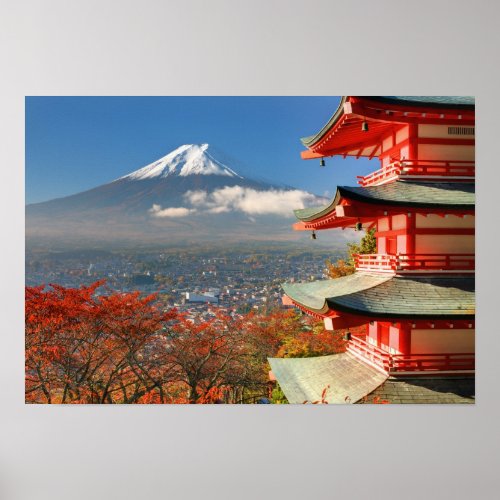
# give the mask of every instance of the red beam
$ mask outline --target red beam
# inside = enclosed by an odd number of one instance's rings
[[[326,155],[324,155],[320,153],[316,153],[310,150],[304,150],[306,151],[301,151],[301,158],[305,160],[316,159],[322,158]]]
[[[420,235],[475,235],[475,228],[415,228],[411,234]],[[375,232],[375,237],[383,237],[400,236],[404,235],[409,234],[408,229],[404,228],[396,230]]]
[[[428,124],[471,125],[475,123],[475,118],[468,115],[461,111],[457,112],[450,112],[448,109],[446,113],[432,112],[434,113],[426,113],[424,110],[420,111],[420,116],[413,116],[415,117],[405,116],[400,112],[395,112],[394,106],[391,105],[391,110],[376,109],[352,103],[352,113],[348,116],[353,117],[358,117],[362,119],[371,119],[376,121],[403,124]],[[458,118],[459,115],[463,115],[461,119]]]
[[[465,139],[443,138],[418,138],[418,144],[425,144],[458,145],[475,145],[475,139]]]

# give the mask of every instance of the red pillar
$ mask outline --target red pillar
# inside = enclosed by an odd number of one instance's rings
[[[400,326],[400,349],[399,349],[402,354],[411,354],[411,324],[407,322],[403,322]]]
[[[414,160],[418,159],[418,124],[409,124],[409,159]]]

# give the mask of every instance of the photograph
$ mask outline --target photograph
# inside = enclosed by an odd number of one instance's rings
[[[288,404],[292,405],[353,404],[475,404],[475,96],[38,96],[25,97],[25,404],[117,404]]]

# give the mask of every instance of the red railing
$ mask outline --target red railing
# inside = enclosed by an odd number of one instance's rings
[[[408,272],[414,272],[427,271],[429,272],[450,271],[473,272],[475,268],[475,254],[357,254],[354,256],[356,269],[360,270],[377,271]]]
[[[373,345],[370,344],[363,340],[358,336],[352,336],[347,345],[347,350],[353,354],[361,357],[369,361],[373,364],[386,371],[390,370],[391,363],[390,358],[390,354]]]
[[[356,269],[361,270],[386,271],[395,271],[398,266],[398,256],[390,254],[354,254],[355,265]]]
[[[347,351],[365,360],[389,373],[414,372],[460,371],[475,370],[475,357],[474,353],[450,353],[428,354],[391,354],[373,345],[368,343],[359,336],[352,336],[347,345]]]
[[[402,178],[410,176],[433,177],[457,178],[473,179],[475,176],[475,161],[469,161],[420,160],[397,160],[366,176],[358,176],[358,183],[362,186],[376,185],[397,178]]]
[[[376,185],[395,178],[399,177],[401,173],[401,168],[395,164],[392,163],[387,166],[381,168],[371,173],[366,176],[357,176],[358,184],[362,186]]]
[[[427,371],[442,371],[465,370],[475,370],[475,355],[472,353],[447,353],[445,354],[423,354],[401,355],[391,355],[392,366],[390,372]]]

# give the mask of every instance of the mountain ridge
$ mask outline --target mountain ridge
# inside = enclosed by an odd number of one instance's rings
[[[325,200],[303,190],[280,186],[242,176],[210,154],[208,144],[185,144],[157,160],[113,181],[76,194],[26,206],[26,241],[77,239],[98,239],[103,241],[117,239],[142,239],[146,241],[167,240],[171,242],[187,241],[198,242],[226,238],[232,240],[266,240],[268,234],[278,239],[295,240],[299,236],[291,230],[292,210],[313,204],[320,204]]]
[[[218,175],[243,178],[236,172],[213,157],[207,151],[209,145],[205,143],[200,145],[194,144],[185,144],[152,163],[145,166],[118,179],[122,179],[139,180],[158,177],[163,178],[172,175],[184,176],[193,175]]]

